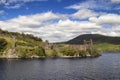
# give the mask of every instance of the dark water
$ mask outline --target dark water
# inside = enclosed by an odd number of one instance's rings
[[[120,80],[120,53],[104,53],[103,55],[97,58],[77,59],[46,59],[42,60],[38,59],[28,60],[19,60],[21,59],[15,60],[0,60],[0,80]]]

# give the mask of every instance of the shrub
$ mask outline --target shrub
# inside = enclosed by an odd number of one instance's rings
[[[51,57],[58,57],[57,51],[53,49],[52,52]]]
[[[95,48],[91,49],[87,49],[87,52],[93,57],[95,57],[100,56],[100,55],[97,50],[98,49],[93,49]]]
[[[71,49],[65,49],[61,51],[62,54],[68,56],[74,56],[76,53],[76,51]]]
[[[17,52],[19,57],[22,58],[28,58],[32,53],[29,52],[33,50],[32,49],[25,47],[19,47],[18,49],[17,47]]]
[[[38,56],[46,56],[45,51],[42,47],[37,47],[36,49],[35,47],[34,53]]]
[[[30,47],[24,46],[20,46],[18,47],[17,48],[16,53],[18,53],[18,56],[21,58],[28,58],[32,56],[33,55],[42,56],[46,56],[45,51],[42,47]]]
[[[7,43],[8,42],[4,39],[0,39],[0,52],[2,52],[6,49]]]
[[[27,46],[28,46],[28,43],[24,41],[16,41],[16,45]]]
[[[79,50],[78,52],[79,56],[84,57],[86,57],[87,53],[85,50]]]

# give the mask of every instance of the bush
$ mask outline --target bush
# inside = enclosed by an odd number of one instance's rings
[[[74,56],[76,53],[76,51],[71,49],[65,49],[61,51],[62,54],[68,56]]]
[[[79,49],[78,53],[80,57],[86,57],[87,53],[86,51],[82,50],[80,51]]]
[[[53,49],[52,52],[51,57],[58,57],[57,51]]]
[[[24,59],[29,57],[28,56],[26,53],[21,53],[21,55],[19,55],[19,57]]]
[[[19,57],[22,58],[27,58],[32,55],[31,51],[32,53],[32,49],[25,47],[19,47],[18,49],[17,47],[17,52]]]
[[[23,46],[19,46],[16,51],[17,54],[18,52],[18,56],[21,58],[28,58],[34,55],[41,56],[46,56],[45,51],[42,47],[38,47],[32,48],[34,47],[29,47],[25,46],[27,47]]]
[[[16,41],[16,45],[27,46],[28,46],[28,43],[24,41]]]
[[[0,39],[0,52],[2,52],[6,49],[7,43],[8,42],[4,39]]]
[[[36,49],[35,47],[34,53],[38,56],[46,56],[45,51],[42,47],[37,47]]]
[[[98,49],[94,49],[90,50],[92,49],[87,49],[87,52],[93,57],[95,57],[100,56],[100,55],[97,50]]]

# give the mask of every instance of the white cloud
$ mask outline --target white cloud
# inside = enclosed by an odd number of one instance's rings
[[[5,8],[12,9],[17,9],[21,7],[23,5],[21,4],[16,4],[14,5],[10,6],[12,5],[5,6]]]
[[[0,28],[7,30],[7,29],[11,31],[13,31],[13,30],[13,29],[10,28],[17,28],[15,29],[14,29],[14,31],[20,32],[20,30],[18,29],[24,28],[25,29],[30,27],[35,28],[43,24],[42,23],[42,22],[48,20],[57,19],[60,17],[58,15],[51,12],[48,12],[44,13],[32,15],[24,16],[19,16],[19,17],[4,21],[0,21]]]
[[[113,36],[119,36],[120,34],[120,25],[119,23],[120,19],[119,17],[120,15],[112,14],[101,15],[101,16],[97,18],[95,17],[90,18],[90,21],[85,21],[71,20],[67,14],[59,14],[51,12],[47,12],[45,13],[38,14],[23,16],[19,16],[15,18],[4,21],[0,21],[0,28],[4,30],[12,31],[17,32],[22,32],[35,35],[36,36],[40,37],[44,40],[49,40],[51,42],[59,42],[69,40],[81,34],[94,34],[96,33]],[[112,28],[107,28],[107,29],[102,26],[102,24],[109,24],[113,26]],[[116,24],[118,25],[115,25]]]
[[[44,26],[44,27],[39,28],[39,36],[43,38],[44,39],[46,39],[50,41],[50,42],[61,41],[59,42],[64,41],[74,38],[73,37],[79,36],[78,35],[81,33],[86,33],[83,31],[86,31],[90,29],[92,30],[93,29],[100,29],[101,27],[101,26],[94,24],[96,23],[85,22],[81,21],[83,22],[75,21],[74,21],[67,19],[69,20],[60,20],[56,23],[49,24]]]
[[[78,10],[74,13],[70,14],[62,14],[50,12],[48,12],[37,14],[23,16],[19,16],[15,18],[4,21],[0,21],[0,28],[3,28],[1,29],[15,32],[22,32],[35,35],[36,36],[40,37],[44,40],[48,40],[51,42],[59,42],[69,40],[79,35],[84,34],[100,34],[112,36],[120,36],[120,15],[116,14],[109,14],[101,12],[97,13],[98,12],[94,12],[94,9],[111,9],[109,2],[104,2],[108,0],[99,0],[97,1],[93,0],[89,0],[84,2],[76,4],[66,7],[68,9],[74,9]],[[15,9],[19,8],[23,5],[28,2],[37,1],[48,1],[46,0],[0,0],[0,4],[3,4],[6,8],[11,9]],[[102,25],[104,24],[108,24],[113,27],[110,28],[106,28]],[[75,20],[78,19],[86,19],[89,18],[89,20],[87,21],[83,21]],[[111,0],[112,2],[117,3],[120,1],[118,0]],[[2,10],[1,9],[0,14],[2,14],[5,12]],[[58,0],[56,1],[60,1],[62,0]],[[13,4],[14,2],[14,5],[10,5]],[[72,20],[71,18],[72,16]],[[73,19],[74,17],[75,19]],[[99,3],[101,4],[98,4]]]
[[[92,22],[94,22],[98,24],[105,24],[118,25],[119,24],[120,26],[120,15],[114,14],[104,14],[106,15],[102,15],[97,18],[95,17],[91,17],[89,20]]]
[[[63,19],[62,21],[61,16],[62,15],[63,17],[63,14],[59,15],[61,14],[56,14],[51,12],[47,12],[47,13],[38,14],[34,15],[24,16],[20,16],[16,18],[11,19],[6,21],[0,21],[0,28],[4,29],[5,30],[13,31],[14,29],[14,32],[21,32],[30,33],[36,36],[38,36],[44,39],[45,40],[49,40],[50,42],[63,41],[71,39],[76,36],[80,34],[81,33],[83,33],[83,31],[86,31],[90,29],[92,30],[93,29],[99,29],[102,27],[98,25],[97,25],[94,23],[89,22],[85,22],[73,21],[69,19]],[[49,20],[53,20],[55,19],[59,19],[59,21],[57,22],[49,23]],[[48,23],[46,24],[44,24],[44,21],[48,21]]]
[[[30,2],[39,1],[48,1],[46,0],[0,0],[0,4],[3,4],[5,8],[12,9],[16,9],[20,8],[23,4]]]
[[[113,30],[107,30],[103,29],[98,31],[93,32],[95,31],[91,32],[91,34],[99,34],[109,36],[113,36],[113,37],[115,36],[119,36],[120,34],[120,32],[117,32]]]
[[[0,15],[5,13],[5,11],[4,10],[0,10]]]
[[[49,1],[47,0],[0,0],[0,3],[4,4],[8,3],[12,3],[23,2],[27,2],[40,1]]]
[[[75,4],[65,7],[67,9],[76,9],[77,10],[82,9],[86,9],[99,10],[108,10],[115,9],[117,8],[113,6],[111,2],[111,1],[107,0],[88,0]],[[118,2],[120,1],[120,0],[116,0],[117,3]],[[112,0],[114,1],[115,2],[115,0]]]
[[[63,0],[58,0],[56,1],[61,2]]]
[[[110,0],[114,3],[120,3],[120,0]]]
[[[83,2],[72,5],[65,7],[67,9],[78,9],[76,10],[83,9],[92,9],[97,7],[96,2],[93,0],[90,0]]]
[[[97,18],[98,17],[93,17],[89,18],[89,21],[97,24],[103,26],[101,25],[107,24],[111,26],[113,28],[107,28],[107,29],[103,27],[98,33],[100,34],[112,36],[120,36],[120,15],[116,14],[104,14],[106,15],[102,15]]]
[[[83,19],[91,17],[97,16],[99,15],[95,12],[91,10],[87,9],[81,9],[76,12],[77,13],[72,14],[72,17],[79,18]]]

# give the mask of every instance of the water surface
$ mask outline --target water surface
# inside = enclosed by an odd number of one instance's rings
[[[120,80],[120,53],[103,53],[102,56],[101,56],[97,58],[77,59],[41,59],[23,60],[19,59],[5,60],[0,60],[0,80]]]

